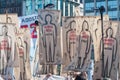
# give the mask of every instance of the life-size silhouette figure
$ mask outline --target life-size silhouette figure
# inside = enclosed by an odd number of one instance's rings
[[[76,23],[73,19],[73,21],[71,21],[69,25],[70,27],[70,28],[66,33],[66,42],[67,48],[67,52],[69,55],[69,59],[71,62],[74,57],[76,49],[76,29],[75,25],[76,27]]]
[[[6,75],[7,73],[7,67],[11,66],[10,65],[11,55],[12,55],[11,50],[12,46],[11,48],[12,41],[11,38],[8,34],[8,28],[5,24],[2,28],[2,35],[0,37],[0,65],[1,63],[0,68],[0,74],[2,75]]]
[[[55,50],[55,49],[57,42],[57,32],[56,25],[52,23],[52,16],[49,14],[48,13],[45,17],[45,22],[47,23],[43,24],[42,28],[43,36],[43,45],[45,49],[46,55],[46,61],[49,62],[54,62]]]
[[[24,62],[25,64],[24,55],[25,53],[23,44],[22,43],[21,37],[19,37],[18,40],[19,42],[18,47],[19,51],[20,63],[20,80],[25,80],[25,65]]]
[[[86,20],[84,20],[82,25],[82,29],[79,35],[79,40],[78,38],[79,43],[78,50],[78,64],[77,68],[82,68],[84,64],[86,59],[87,59],[87,56],[90,50],[91,40],[91,34],[89,30],[89,26]]]
[[[55,48],[57,44],[57,29],[55,24],[53,23],[52,22],[52,16],[49,14],[48,13],[45,17],[45,24],[43,24],[42,29],[43,36],[42,41],[43,39],[43,45],[45,49],[46,59],[46,63],[51,63],[45,67],[48,67],[46,68],[47,70],[45,71],[53,73],[53,67],[52,63],[56,62],[55,61]]]
[[[109,77],[110,77],[111,70],[113,61],[115,60],[117,51],[117,42],[116,38],[113,37],[113,30],[110,26],[106,31],[106,37],[103,38],[104,43],[103,41],[104,46],[103,50],[104,48],[104,74],[105,72],[104,76]],[[101,41],[101,59],[102,57],[102,39]]]

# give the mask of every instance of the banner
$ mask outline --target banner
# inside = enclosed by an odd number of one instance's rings
[[[2,64],[0,67],[0,74],[3,75],[4,78],[7,79],[8,79],[8,75],[12,75],[9,77],[13,79],[13,75],[14,75],[16,79],[16,75],[14,73],[15,69],[18,68],[19,64],[19,62],[16,63],[16,58],[19,59],[17,54],[18,54],[15,49],[16,49],[15,46],[15,41],[16,43],[15,38],[16,40],[15,33],[15,29],[18,25],[18,19],[17,14],[10,14],[4,15],[6,14],[1,14],[0,17],[1,22],[0,23],[0,27],[1,25],[0,30],[0,50],[1,48],[0,53],[1,53],[0,56],[1,56],[0,59],[0,64]]]
[[[91,66],[91,60],[93,60],[92,56],[94,56],[92,52],[92,48],[93,44],[92,45],[93,41],[93,29],[95,26],[96,17],[92,16],[83,16],[79,18],[78,19],[78,25],[76,30],[78,30],[77,33],[78,38],[77,41],[77,50],[76,48],[77,54],[77,62],[76,60],[77,66],[76,65],[77,69],[81,71],[82,72],[86,71],[86,73],[89,69],[90,64]]]
[[[101,46],[101,40],[102,42],[101,37],[102,39],[101,25],[101,20],[100,16],[97,16],[96,19],[95,24],[94,22],[95,26],[93,29],[93,37],[94,51],[94,58],[95,62],[94,66],[95,64],[94,69],[94,73],[93,77],[94,79],[98,78],[96,79],[101,79],[102,71],[102,59],[101,61],[102,57],[102,53],[100,53],[101,51],[100,52],[101,48],[100,44]],[[106,32],[105,32],[107,28],[108,28],[110,24],[109,23],[109,19],[108,15],[105,15],[103,18],[103,32],[105,37]]]
[[[103,29],[104,31],[103,30],[104,34],[103,39],[102,41],[102,33],[101,36],[99,36],[96,43],[93,44],[97,44],[96,45],[94,49],[99,51],[98,52],[94,54],[99,54],[99,59],[95,61],[95,62],[94,77],[93,75],[94,79],[101,79],[103,77],[109,78],[113,80],[117,80],[118,76],[117,77],[118,71],[117,73],[118,67],[118,55],[119,57],[118,53],[119,55],[118,46],[119,46],[118,43],[118,22],[108,21],[110,20],[106,21],[108,20],[104,21]],[[104,49],[104,53],[102,51],[102,49]],[[103,53],[104,54],[104,58],[103,55]],[[100,30],[99,28],[98,30]],[[104,47],[103,45],[104,43]]]
[[[40,64],[44,65],[43,68],[44,68],[43,71],[45,73],[50,73],[48,72],[53,73],[54,71],[52,70],[54,70],[53,66],[59,64],[61,64],[61,51],[60,36],[60,26],[61,12],[56,10],[39,10],[38,12],[38,16],[40,27],[40,33],[43,33],[40,36],[40,44],[38,45],[43,46],[39,49],[40,51],[39,53],[41,54],[40,63]]]
[[[62,39],[63,49],[63,61],[62,59],[63,67],[63,71],[66,71],[64,72],[75,69],[75,65],[76,65],[74,60],[73,60],[75,56],[76,50],[76,43],[77,37],[76,32],[77,20],[76,22],[77,18],[78,17],[63,17],[62,19],[63,23],[62,21],[63,26],[62,24],[62,28],[63,34],[62,32],[63,41]],[[73,69],[68,68],[70,67]]]
[[[36,14],[32,14],[34,15],[31,15],[19,17],[20,25],[21,28],[30,28],[31,38],[37,38],[36,27],[35,21],[38,20],[38,15]]]
[[[91,59],[91,55],[92,39],[92,30],[94,26],[95,17],[84,16],[84,17],[82,16],[80,17],[63,17],[63,41],[64,39],[63,44],[64,44],[63,47],[63,60],[64,66],[63,68],[67,69],[69,71],[73,70],[74,71],[87,71],[89,67]],[[70,61],[67,61],[68,60]]]

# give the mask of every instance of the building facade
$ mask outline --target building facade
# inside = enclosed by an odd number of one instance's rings
[[[84,0],[84,15],[88,15],[92,16],[96,15],[100,15],[99,11],[94,10],[97,9],[101,6],[104,6],[105,7],[105,11],[104,14],[108,14],[110,18],[110,20],[120,20],[120,0]]]
[[[83,7],[82,0],[5,0],[7,1],[3,0],[0,0],[0,14],[5,14],[6,12],[6,7],[9,14],[10,13],[18,13],[18,16],[23,16],[30,15],[36,13],[37,13],[38,9],[44,9],[44,5],[45,6],[48,4],[54,4],[54,7],[51,9],[57,10],[61,10],[62,16],[74,16],[75,14],[75,9],[77,6],[80,10],[80,15],[83,15]]]
[[[7,12],[10,13],[18,13],[18,16],[21,16],[22,14],[22,0],[5,0],[7,1],[3,0],[0,0],[0,14],[5,14],[6,12],[6,8],[7,10]]]
[[[80,8],[80,12],[84,13],[83,12],[83,5],[81,4],[82,2],[82,0],[24,0],[23,3],[23,12],[22,10],[23,14],[22,12],[23,15],[28,15],[32,14],[37,13],[38,9],[44,9],[44,6],[48,4],[54,4],[54,7],[51,9],[57,10],[61,10],[61,12],[62,14],[60,15],[65,16],[74,16],[75,15],[74,10],[75,12],[75,7],[79,6],[78,7]]]

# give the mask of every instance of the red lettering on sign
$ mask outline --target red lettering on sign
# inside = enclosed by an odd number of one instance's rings
[[[35,23],[31,23],[33,24],[30,24],[30,28],[35,28],[37,25]]]
[[[83,32],[82,33],[82,38],[88,39],[87,38],[90,36],[88,35],[87,35],[85,31]]]
[[[30,28],[33,28],[33,30],[31,34],[31,38],[37,38],[37,34],[35,33],[37,33],[36,28],[36,24],[35,23],[31,23],[30,26]],[[21,28],[28,28],[28,25],[22,25]]]
[[[8,47],[4,47],[2,46],[1,45],[0,50],[10,50],[12,49]]]
[[[104,40],[104,44],[107,45],[111,46],[113,44],[114,40],[113,39],[109,39],[105,38]]]
[[[11,49],[8,45],[8,41],[7,40],[3,40],[1,41],[0,50],[11,50]]]
[[[84,35],[81,37],[87,39],[89,36],[88,35]]]
[[[76,32],[75,31],[71,31],[70,34],[70,40],[76,40]]]
[[[28,25],[21,25],[21,28],[28,28]]]
[[[44,26],[46,32],[52,32],[53,26]]]
[[[103,43],[106,45],[112,46],[112,43]]]

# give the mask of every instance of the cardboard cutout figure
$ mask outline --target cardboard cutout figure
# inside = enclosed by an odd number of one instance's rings
[[[10,58],[8,62],[10,63],[8,64],[7,65],[7,72],[6,73],[8,74],[2,76],[6,79],[9,79],[9,77],[13,79],[19,79],[17,78],[16,77],[16,73],[19,72],[19,66],[18,68],[19,62],[16,61],[19,61],[18,56],[19,58],[18,53],[17,51],[16,53],[15,42],[16,41],[15,38],[16,40],[14,29],[19,26],[18,23],[18,19],[17,14],[7,14],[7,17],[6,14],[1,14],[0,16],[0,20],[1,18],[2,20],[0,23],[0,27],[1,25],[0,30],[0,34],[2,37],[2,31],[3,33],[2,28],[2,26],[6,25],[8,30],[7,29],[8,32],[7,33],[9,37],[10,35],[11,39],[10,41],[12,42],[8,45],[11,45],[11,51],[9,50],[6,52],[10,52],[9,56],[10,54]],[[1,40],[3,38],[0,38],[0,42]],[[16,60],[17,57],[18,60]],[[18,73],[17,75],[19,75]]]
[[[19,31],[19,28],[15,28],[14,30],[15,34],[15,42],[14,49],[15,47],[14,53],[15,51],[14,58],[14,63],[13,64],[15,68],[16,68],[14,74],[16,75],[14,75],[16,80],[19,80],[20,70],[20,59],[19,55],[18,42],[18,36],[20,35],[18,29]]]
[[[106,31],[106,37],[103,38],[104,40],[103,44],[104,42],[104,49],[103,47],[104,51],[104,73],[106,73],[102,75],[109,77],[110,77],[111,69],[113,61],[115,61],[117,50],[117,43],[116,38],[113,37],[113,32],[112,28],[108,28]],[[102,45],[102,43],[100,44]],[[103,46],[101,46],[101,47],[102,47]],[[102,54],[102,53],[101,52],[101,54]]]
[[[3,75],[5,75],[7,71],[7,67],[11,65],[10,64],[9,62],[12,54],[11,51],[12,46],[11,48],[12,44],[11,46],[12,41],[10,36],[8,34],[8,28],[5,24],[2,28],[2,35],[0,37],[1,38],[0,43],[0,52],[1,66],[0,73]]]
[[[39,38],[40,38],[40,43],[42,43],[38,45],[42,47],[41,48],[39,47],[41,49],[36,49],[39,50],[39,54],[43,57],[41,58],[40,56],[40,64],[43,65],[43,74],[46,73],[52,73],[56,72],[55,68],[54,68],[56,64],[61,64],[61,52],[60,37],[60,11],[52,10],[40,10],[39,9],[38,14],[39,12],[38,17],[40,29],[40,34],[41,34]]]
[[[30,41],[31,37],[30,34],[30,30],[27,28],[23,29],[24,32],[23,35],[24,47],[25,53],[24,57],[25,61],[25,72],[26,78],[27,80],[31,79],[31,75],[30,62]]]
[[[101,27],[101,21],[100,16],[97,16],[95,19],[94,25],[95,25],[93,28],[93,37],[94,49],[95,61],[100,61],[100,41],[102,36]],[[104,34],[105,34],[106,29],[109,27],[109,19],[108,15],[105,15],[103,18],[103,27],[104,25],[103,30]],[[105,36],[106,35],[104,35],[104,36]]]
[[[113,21],[109,21],[109,26],[108,28],[107,26],[104,32],[103,42],[100,38],[100,45],[102,46],[99,46],[99,50],[100,49],[98,53],[101,53],[99,54],[100,60],[98,61],[97,59],[95,62],[95,66],[93,78],[94,80],[99,79],[103,78],[101,77],[106,77],[112,80],[117,80],[118,78],[118,63],[119,59],[118,61],[119,56],[118,58],[119,54],[119,48],[118,50],[119,45],[118,42],[119,44],[118,37],[119,31],[118,27],[118,23]],[[102,52],[102,49],[104,49],[104,59],[102,55],[102,54],[101,50]],[[104,43],[104,47],[103,47],[102,42]],[[108,23],[108,22],[106,23],[107,25]],[[104,62],[104,63],[101,62],[105,61]]]
[[[91,45],[90,47],[91,43],[91,34],[89,30],[89,26],[87,22],[88,21],[83,21],[82,28],[82,29],[79,35],[79,40],[78,53],[78,66],[76,67],[81,68],[84,66],[85,60],[86,59],[88,54],[89,54],[90,49]]]
[[[20,63],[20,80],[25,80],[25,62],[24,55],[25,53],[22,39],[20,38],[22,37],[18,37],[18,43],[19,41],[18,46],[19,51]]]
[[[69,25],[70,25],[70,29],[66,32],[66,37],[67,43],[66,41],[68,56],[69,54],[69,59],[71,62],[74,57],[74,54],[76,50],[75,51],[76,47],[76,27],[75,26],[76,22],[74,20],[72,21],[71,21]]]
[[[93,17],[88,17],[90,16],[86,17],[81,16],[79,17],[63,17],[63,21],[62,19],[63,23],[63,63],[64,63],[63,68],[64,71],[62,72],[68,71],[66,72],[73,71],[87,71],[90,63],[91,55],[91,49],[92,35],[91,33],[94,21],[95,18]],[[72,32],[71,36],[70,40],[71,39],[72,44],[70,45],[69,39],[65,38],[70,35],[64,35],[65,34],[69,34],[67,33],[71,31]],[[71,56],[70,55],[69,57],[69,52],[71,52],[70,54],[72,54],[71,62],[70,60],[69,60]],[[71,24],[70,23],[73,21],[74,22],[75,20],[75,23]],[[70,24],[71,25],[68,27],[65,26],[69,25]],[[73,28],[71,30],[71,27],[75,27]],[[72,26],[73,25],[75,26]]]
[[[57,31],[56,26],[53,22],[52,24],[52,16],[49,14],[48,13],[45,17],[45,22],[47,23],[43,24],[42,30],[43,36],[43,45],[46,51],[46,61],[49,62],[54,62],[54,57],[55,59],[54,55],[55,57],[55,49],[57,41]]]
[[[63,72],[68,72],[75,69],[75,59],[76,47],[76,39],[77,41],[76,28],[77,23],[76,20],[78,18],[70,17],[63,17],[62,22],[63,20],[63,24],[62,31],[63,31],[62,35],[63,39],[61,43],[62,45],[63,43],[63,66],[62,69],[63,67]],[[74,65],[72,65],[73,63]]]
[[[57,41],[56,37],[57,39],[57,32],[56,25],[52,23],[52,16],[48,14],[45,16],[45,22],[47,23],[43,24],[42,30],[43,36],[43,45],[45,49],[46,58],[46,62],[49,62],[47,63],[52,62],[52,63],[56,61],[54,61],[55,56],[54,58],[55,54],[55,49]],[[49,65],[49,68],[52,68],[48,70],[52,70],[50,71],[49,72],[54,73],[52,72],[51,71],[53,71],[52,65]]]
[[[116,47],[117,45],[116,50],[116,55],[112,55],[113,60],[112,63],[111,68],[110,72],[111,70],[110,74],[110,78],[113,80],[119,80],[119,25],[117,21],[110,21],[110,24],[113,31],[113,36],[112,34],[113,38],[115,38],[117,43]]]
[[[101,43],[102,34],[101,29],[101,21],[100,16],[97,16],[94,23],[95,25],[93,28],[93,35],[92,33],[93,37],[94,51],[94,62],[95,60],[94,67],[94,73],[93,78],[94,80],[99,79],[101,79],[102,71],[102,66],[101,53],[100,54],[101,50],[100,52],[101,48],[101,45],[100,47]],[[103,27],[104,29],[103,30],[104,36],[105,38],[106,30],[109,26],[109,19],[108,15],[105,15],[103,18]]]

